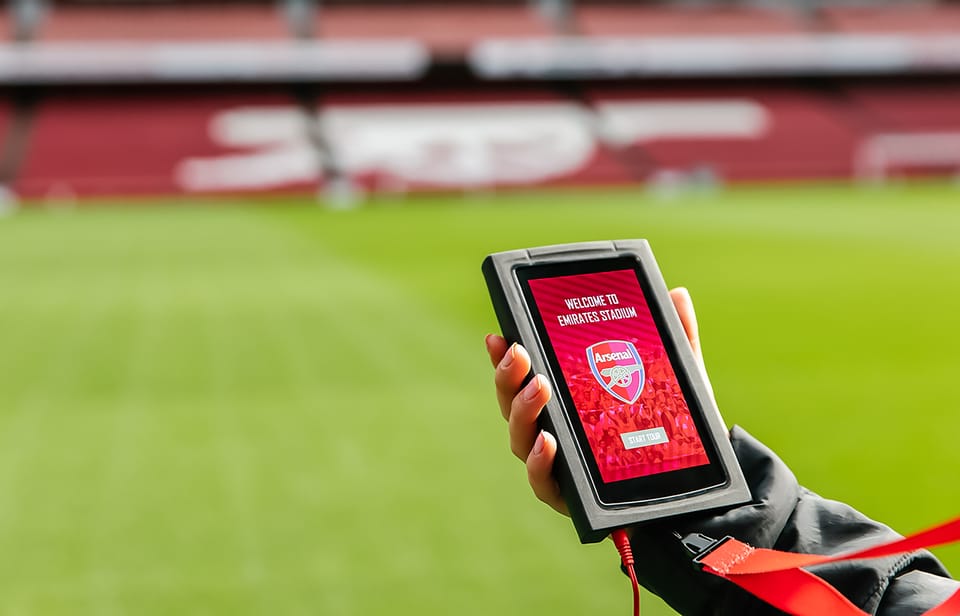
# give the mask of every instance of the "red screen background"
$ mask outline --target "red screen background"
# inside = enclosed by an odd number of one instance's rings
[[[607,483],[708,464],[709,460],[634,271],[630,269],[529,280],[529,285],[570,392],[603,481]],[[645,383],[639,398],[632,405],[622,402],[606,391],[594,377],[587,359],[586,348],[604,340],[620,340],[632,342],[640,355],[645,371]],[[597,322],[561,325],[560,316],[616,308],[634,308],[636,317]],[[668,442],[634,449],[625,448],[620,434],[661,427],[666,432]],[[619,302],[591,308],[571,309],[564,300],[615,293]]]

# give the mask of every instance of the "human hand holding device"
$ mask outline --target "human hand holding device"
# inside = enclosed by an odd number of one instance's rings
[[[549,382],[543,375],[537,375],[520,389],[531,368],[530,356],[520,344],[510,345],[501,335],[491,334],[485,338],[486,348],[495,370],[495,382],[497,399],[503,418],[508,422],[511,451],[526,464],[529,483],[536,497],[564,515],[570,515],[552,471],[557,451],[555,436],[538,428],[537,419],[552,395]],[[696,317],[691,297],[686,288],[680,287],[670,290],[670,297],[678,314],[691,349],[703,368],[703,360]]]
[[[743,545],[771,549],[785,558],[801,554],[845,554],[873,545],[898,543],[900,537],[886,526],[869,519],[842,502],[825,499],[801,487],[787,466],[770,450],[739,427],[713,435],[732,448],[745,480],[750,499],[725,509],[699,509],[679,515],[647,520],[638,525],[628,522],[633,550],[646,556],[624,565],[631,578],[662,598],[681,614],[698,614],[771,616],[784,613],[727,581],[691,564],[692,555],[703,556],[724,540],[715,541],[697,555],[688,538],[693,537],[710,542],[711,538],[734,537]],[[539,424],[565,390],[554,392],[547,377],[529,372],[544,365],[542,357],[532,359],[526,349],[496,334],[486,337],[487,351],[496,369],[496,392],[502,415],[508,421],[511,450],[527,464],[529,482],[536,496],[554,509],[577,519],[578,511],[567,506],[554,472],[566,463],[558,450],[556,435],[539,429]],[[953,614],[960,603],[960,587],[929,552],[922,551],[882,558],[822,564],[815,567],[815,578],[832,587],[832,595],[847,597],[862,613],[889,616],[930,611]],[[671,333],[676,347],[689,345],[687,365],[706,382],[693,303],[685,289],[661,289],[660,314],[676,320]],[[789,590],[768,598],[793,607],[793,597],[810,595]],[[818,614],[836,612],[820,610],[793,611],[789,613]],[[587,528],[587,541],[604,528]],[[957,519],[935,530],[956,529]],[[542,338],[531,337],[535,344],[543,345]],[[593,372],[598,382],[604,370]],[[712,404],[712,391],[706,393]]]

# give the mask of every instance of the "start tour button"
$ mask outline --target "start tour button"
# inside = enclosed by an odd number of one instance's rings
[[[623,433],[620,435],[625,448],[629,450],[639,448],[667,443],[669,439],[663,427]]]

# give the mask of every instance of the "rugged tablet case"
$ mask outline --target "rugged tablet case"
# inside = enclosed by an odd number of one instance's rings
[[[535,330],[514,270],[520,266],[631,256],[636,258],[649,280],[653,292],[647,302],[656,304],[666,323],[666,330],[661,334],[671,338],[680,355],[682,367],[688,374],[692,393],[703,413],[707,429],[701,438],[712,439],[727,481],[716,488],[619,507],[602,506],[594,492],[586,463],[580,456],[560,396],[555,394],[540,417],[540,426],[556,436],[558,449],[554,471],[581,542],[592,543],[602,541],[613,529],[704,510],[722,508],[749,502],[750,494],[710,388],[693,354],[661,273],[646,240],[616,240],[554,245],[490,254],[483,262],[482,269],[503,335],[510,343],[519,342],[529,351],[533,373],[539,373],[555,380]]]

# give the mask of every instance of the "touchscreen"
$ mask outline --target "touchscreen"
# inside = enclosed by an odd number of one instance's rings
[[[710,464],[705,449],[634,270],[619,270],[532,279],[528,281],[531,294],[542,319],[553,353],[567,383],[570,395],[603,481],[609,483]]]

